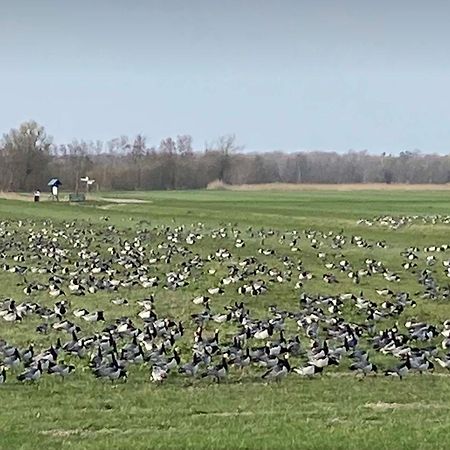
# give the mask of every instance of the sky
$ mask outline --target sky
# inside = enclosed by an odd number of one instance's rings
[[[189,134],[193,136],[195,148],[201,149],[221,135],[235,134],[237,141],[250,151],[347,150],[367,150],[372,153],[410,151],[446,153],[450,148],[450,2],[437,0],[272,0],[76,0],[0,0],[0,131],[5,132],[31,118],[44,126],[58,144],[74,139],[107,140],[122,135],[145,134],[148,144],[158,144],[163,137]]]

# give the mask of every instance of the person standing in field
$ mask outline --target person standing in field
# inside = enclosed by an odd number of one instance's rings
[[[34,202],[39,202],[40,200],[40,192],[38,189],[34,191]]]

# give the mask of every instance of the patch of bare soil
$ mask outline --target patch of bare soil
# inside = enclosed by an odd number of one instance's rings
[[[127,204],[137,204],[148,203],[152,203],[151,201],[139,199],[128,198],[124,198],[104,197],[98,197],[100,198],[96,198],[100,201],[104,201],[112,203]]]

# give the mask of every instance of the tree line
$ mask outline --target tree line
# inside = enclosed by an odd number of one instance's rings
[[[194,149],[192,137],[188,135],[164,138],[157,146],[149,145],[142,134],[131,138],[124,136],[106,142],[77,140],[64,144],[55,144],[43,127],[31,120],[4,134],[0,142],[0,191],[28,191],[45,188],[49,179],[53,177],[60,178],[66,190],[79,190],[80,177],[86,176],[95,179],[97,188],[103,190],[149,190],[194,189],[204,188],[216,181],[232,185],[270,183],[424,183],[442,184],[450,182],[450,156],[404,151],[397,155],[386,154],[374,155],[364,151],[351,151],[344,153],[311,151],[290,153],[277,152],[247,153],[238,145],[234,136],[223,136],[201,149]]]

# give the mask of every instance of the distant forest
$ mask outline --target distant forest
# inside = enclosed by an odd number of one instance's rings
[[[97,188],[103,190],[159,190],[204,188],[215,181],[233,185],[281,182],[286,183],[434,183],[438,184],[450,182],[450,156],[405,151],[395,156],[388,154],[374,155],[364,151],[350,151],[346,153],[308,151],[304,152],[286,153],[277,151],[259,154],[246,152],[238,145],[234,136],[219,137],[216,142],[206,145],[201,149],[194,149],[191,136],[185,135],[164,138],[157,147],[148,145],[144,136],[138,135],[132,138],[124,136],[105,142],[75,141],[65,144],[54,143],[43,127],[32,121],[24,123],[17,129],[10,130],[0,141],[0,191],[31,191],[37,188],[43,189],[51,176],[60,178],[65,190],[78,190],[80,177],[87,176],[96,180]]]

